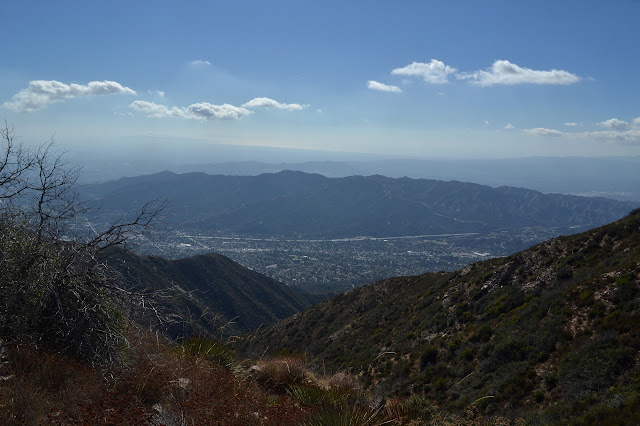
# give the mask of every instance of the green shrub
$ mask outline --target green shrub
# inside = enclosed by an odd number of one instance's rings
[[[635,281],[633,273],[627,273],[622,275],[617,279],[616,283],[617,287],[613,294],[613,302],[619,305],[632,300],[637,295],[639,290],[638,285]]]
[[[459,338],[454,338],[448,345],[448,347],[449,351],[453,353],[454,352],[458,350],[462,343],[462,340]]]
[[[535,391],[533,395],[534,400],[538,403],[541,403],[544,399],[545,396],[543,391]]]
[[[487,324],[483,324],[483,325],[479,327],[471,337],[470,340],[474,342],[487,342],[491,339],[492,333],[491,327]]]
[[[432,345],[427,345],[422,351],[420,355],[420,368],[423,369],[430,365],[435,365],[437,362],[439,351],[437,347]]]
[[[429,399],[428,399],[421,395],[415,394],[405,400],[404,407],[408,413],[409,417],[413,419],[428,420],[434,411],[434,408]]]
[[[468,349],[464,349],[460,354],[460,358],[466,361],[472,361],[474,357],[474,350],[470,348],[466,348]]]
[[[438,378],[433,384],[433,387],[436,392],[441,393],[445,391],[448,387],[448,383],[447,379],[440,377],[442,378]]]

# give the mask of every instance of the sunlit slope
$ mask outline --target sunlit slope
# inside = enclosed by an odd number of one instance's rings
[[[638,413],[640,401],[640,210],[614,223],[581,234],[553,239],[511,256],[476,263],[454,273],[432,273],[419,276],[387,279],[343,294],[251,335],[240,346],[248,354],[276,353],[282,350],[302,352],[328,370],[346,369],[361,376],[365,383],[383,395],[423,393],[437,404],[459,410],[478,400],[482,409],[521,412],[539,411],[549,419],[585,414],[591,410],[615,408],[620,415]]]

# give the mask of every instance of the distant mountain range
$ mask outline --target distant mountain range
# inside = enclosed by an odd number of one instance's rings
[[[122,177],[156,173],[165,170],[181,173],[200,172],[217,175],[254,176],[288,170],[316,173],[329,177],[366,176],[378,174],[396,178],[407,177],[419,179],[455,180],[482,184],[494,187],[503,186],[521,187],[551,193],[597,196],[622,200],[640,201],[640,156],[615,157],[534,157],[494,159],[410,158],[314,151],[208,144],[185,144],[181,141],[174,141],[170,150],[162,149],[155,139],[136,138],[135,143],[121,141],[116,150],[112,144],[97,155],[93,147],[90,152],[79,148],[69,152],[74,162],[83,165],[81,179],[83,183],[98,183]]]
[[[403,178],[390,178],[378,175],[329,178],[316,174],[284,171],[254,176],[224,176],[195,173],[178,174],[167,172],[118,180],[96,185],[82,186],[82,195],[90,206],[100,208],[102,212],[134,210],[150,199],[164,197],[170,201],[169,219],[171,226],[206,232],[303,238],[339,238],[363,236],[379,237],[490,231],[498,229],[540,226],[548,227],[597,226],[621,217],[639,204],[600,198],[541,193],[537,191],[508,187],[495,188],[471,183]]]
[[[533,189],[538,191],[578,195],[598,195],[614,199],[640,201],[640,157],[529,157],[523,158],[489,159],[382,159],[362,161],[309,161],[298,163],[273,163],[252,161],[176,166],[168,169],[181,173],[198,171],[213,174],[236,175],[255,175],[291,170],[320,174],[329,177],[344,177],[356,175],[368,176],[377,174],[394,178],[408,177],[418,179],[454,180],[478,183],[494,187],[503,186],[512,186]]]
[[[581,234],[556,238],[510,256],[476,263],[452,273],[431,273],[418,276],[392,278],[349,291],[246,337],[237,348],[250,356],[281,352],[294,353],[302,352],[323,371],[346,370],[359,377],[377,395],[396,396],[424,395],[434,407],[461,412],[473,404],[488,415],[496,412],[525,417],[534,424],[595,424],[606,418],[609,424],[638,424],[640,408],[640,208],[621,220]]]
[[[143,256],[120,249],[113,249],[106,254],[104,261],[118,272],[122,283],[127,288],[141,292],[161,292],[156,300],[160,308],[172,315],[173,320],[164,324],[169,334],[174,338],[191,335],[211,336],[234,335],[249,332],[289,316],[319,301],[319,297],[310,295],[246,268],[224,256],[215,253],[176,260],[169,260],[155,256]]]

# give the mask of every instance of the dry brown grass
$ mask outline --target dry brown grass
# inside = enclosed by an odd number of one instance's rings
[[[41,424],[178,424],[230,424],[298,425],[308,417],[308,410],[302,409],[287,395],[276,395],[258,386],[256,382],[238,379],[229,369],[198,355],[178,356],[167,343],[149,334],[132,336],[128,363],[123,367],[104,376],[92,370],[89,366],[58,353],[42,350],[29,345],[19,345],[8,348],[9,367],[12,378],[0,382],[0,424],[35,424],[34,418]]]
[[[402,424],[465,425],[476,426],[488,424],[505,425],[515,423],[503,418],[485,418],[477,410],[469,409],[462,417],[432,409],[418,411],[420,398],[413,402],[401,399],[388,400],[386,406],[375,405],[362,389],[356,376],[342,372],[328,377],[317,377],[308,370],[302,357],[284,357],[261,360],[250,369],[230,368],[213,359],[208,351],[185,351],[170,345],[158,336],[148,332],[129,336],[128,362],[120,368],[106,373],[92,370],[89,365],[62,354],[25,344],[7,346],[7,362],[0,375],[7,380],[0,380],[0,424],[45,424],[68,425],[76,424],[131,425],[283,425],[322,424],[326,421],[342,421],[348,418],[349,424]]]
[[[285,393],[290,386],[300,384],[306,383],[311,380],[312,376],[310,372],[305,368],[305,360],[301,357],[288,356],[284,357],[271,358],[259,360],[251,370],[256,381],[265,387],[279,393]]]

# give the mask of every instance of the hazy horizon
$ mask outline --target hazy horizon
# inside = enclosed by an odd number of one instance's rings
[[[0,31],[5,40],[4,61],[0,66],[0,110],[24,142],[37,143],[54,136],[60,145],[75,150],[122,154],[151,146],[159,150],[190,150],[202,143],[421,158],[483,158],[583,156],[640,156],[640,126],[638,60],[633,53],[640,29],[636,24],[640,2],[629,0],[611,2],[579,1],[522,3],[496,0],[487,2],[354,2],[299,3],[294,1],[213,3],[111,2],[108,7],[89,3],[80,8],[56,4],[13,2],[2,8],[8,18]],[[217,162],[213,155],[202,163]]]

